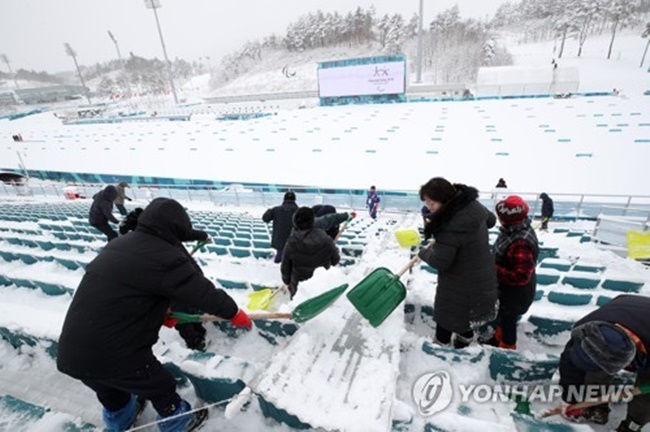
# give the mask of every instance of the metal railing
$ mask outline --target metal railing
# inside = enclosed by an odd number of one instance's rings
[[[204,185],[183,185],[153,184],[151,185],[132,185],[127,191],[128,196],[135,199],[149,201],[157,197],[172,198],[182,202],[210,202],[217,206],[262,206],[267,207],[280,204],[287,189],[235,187],[230,189]],[[574,194],[548,192],[554,202],[555,209],[554,218],[571,220],[580,219],[596,220],[599,215],[644,218],[650,221],[650,195]],[[69,198],[66,194],[67,189],[73,188],[80,198],[90,198],[105,186],[105,184],[48,182],[43,181],[31,182],[23,185],[3,183],[0,189],[0,196],[33,196]],[[330,204],[336,207],[361,210],[366,207],[366,191],[348,189],[290,188],[296,193],[298,205]],[[416,191],[380,191],[380,210],[419,212],[423,205]],[[480,192],[479,199],[488,209],[493,210],[499,200],[510,194],[517,194],[529,203],[531,216],[539,216],[541,212],[541,203],[538,192],[520,192],[505,190]]]

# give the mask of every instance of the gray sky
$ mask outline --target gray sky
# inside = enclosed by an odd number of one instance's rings
[[[88,65],[117,58],[115,48],[107,33],[109,29],[117,38],[123,57],[127,57],[129,52],[145,57],[163,57],[152,10],[145,9],[144,0],[1,0],[0,5],[0,53],[8,56],[14,70],[21,68],[52,71],[72,70],[74,66],[71,59],[65,55],[63,43],[68,42],[77,51],[79,64]],[[346,12],[360,5],[364,9],[374,5],[378,14],[399,12],[409,17],[418,10],[419,0],[212,0],[160,0],[163,6],[158,11],[170,59],[179,56],[191,61],[208,55],[216,68],[220,57],[237,48],[246,40],[263,37],[272,33],[282,34],[289,23],[301,15],[316,10]],[[462,17],[482,18],[492,14],[504,0],[425,0],[425,23],[431,20],[435,14],[458,3]],[[6,65],[0,62],[0,70],[7,72]]]

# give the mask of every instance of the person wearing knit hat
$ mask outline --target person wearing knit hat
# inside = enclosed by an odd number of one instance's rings
[[[283,250],[286,242],[292,230],[293,225],[292,220],[294,214],[298,208],[296,201],[296,195],[292,190],[285,193],[282,205],[277,206],[267,209],[261,219],[266,223],[273,222],[273,226],[271,246],[277,251],[274,260],[275,263],[280,263],[282,259]]]
[[[517,324],[521,316],[527,312],[534,299],[536,288],[536,275],[535,271],[539,249],[537,238],[528,218],[528,206],[522,198],[514,194],[496,204],[495,209],[501,225],[499,235],[495,243],[493,252],[497,273],[499,300],[499,307],[494,334],[487,343],[505,349],[516,349],[517,335]]]
[[[636,374],[635,387],[650,386],[650,364],[647,360],[647,354],[650,349],[650,298],[642,296],[628,295],[620,295],[584,317],[576,323],[571,332],[571,336],[561,355],[559,368],[563,402],[573,404],[593,396],[594,390],[604,391],[601,387],[610,385],[618,372],[624,369]],[[650,422],[650,395],[643,394],[635,397],[628,404],[626,418],[618,425],[617,432],[626,432],[639,431]],[[598,424],[606,424],[609,420],[609,405],[604,404],[581,410],[565,409],[564,415],[569,421],[580,422],[586,421]]]
[[[295,213],[292,219],[294,228],[285,245],[281,266],[281,273],[283,282],[288,288],[292,299],[296,293],[299,282],[310,279],[313,275],[316,268],[321,267],[328,269],[333,265],[337,265],[340,260],[340,254],[332,238],[322,229],[314,227],[315,216],[313,210],[308,207],[301,207]]]
[[[438,280],[434,304],[434,314],[436,323],[435,342],[441,345],[450,345],[454,337],[453,345],[458,348],[464,348],[473,341],[474,329],[478,324],[493,320],[496,314],[497,292],[496,275],[494,269],[494,262],[489,249],[488,236],[488,229],[495,225],[496,217],[478,201],[478,192],[475,188],[461,184],[453,184],[440,176],[431,179],[420,188],[420,197],[430,212],[425,217],[425,234],[434,238],[435,242],[431,246],[420,249],[418,257],[438,271]]]
[[[497,203],[495,209],[498,217],[501,224],[510,225],[521,223],[523,220],[528,218],[529,207],[525,201],[519,196],[515,195],[511,195]]]

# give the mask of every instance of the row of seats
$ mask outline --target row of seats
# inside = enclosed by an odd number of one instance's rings
[[[8,287],[13,285],[20,288],[35,289],[39,289],[43,292],[48,295],[56,296],[64,294],[73,294],[74,290],[65,286],[58,284],[47,282],[18,278],[14,278],[0,274],[0,286]]]
[[[8,252],[6,251],[0,251],[0,258],[7,262],[20,261],[27,265],[32,265],[41,262],[54,262],[64,267],[69,270],[74,271],[81,269],[85,270],[87,264],[76,260],[66,259],[49,256],[36,256],[29,254]]]

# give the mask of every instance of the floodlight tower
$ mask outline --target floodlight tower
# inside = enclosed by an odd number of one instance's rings
[[[108,31],[107,31],[109,36],[115,45],[118,57],[122,70],[124,72],[126,79],[127,91],[130,95],[130,88],[124,60],[122,58],[118,43],[116,39],[110,30]]]
[[[422,83],[422,67],[423,45],[423,4],[424,0],[420,0],[419,4],[418,27],[417,53],[417,62],[416,79],[416,83]]]
[[[89,95],[88,88],[87,88],[82,75],[76,58],[77,54],[72,48],[69,43],[64,43],[65,50],[66,54],[72,57],[81,83],[84,89],[85,95],[89,104],[92,103]]]
[[[17,81],[16,76],[13,72],[8,58],[5,54],[1,54],[0,57],[7,67],[11,76],[12,76],[14,83],[17,89],[21,89],[20,88]]]
[[[173,79],[171,64],[168,57],[163,36],[161,29],[157,12],[157,9],[161,7],[160,0],[144,0],[147,8],[153,10],[161,43],[169,77],[170,87],[172,91],[175,103],[178,104],[178,99]]]

